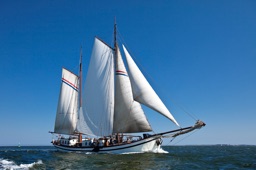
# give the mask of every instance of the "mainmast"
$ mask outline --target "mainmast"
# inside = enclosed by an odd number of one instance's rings
[[[116,19],[115,17],[114,24],[114,45],[115,57],[117,54],[117,46],[116,33]]]
[[[116,18],[115,16],[114,23],[114,56],[116,61],[117,57],[117,47],[118,49],[117,45],[116,32]],[[120,141],[120,137],[118,132],[116,135],[117,142],[119,145]],[[116,67],[117,67],[115,63],[115,69],[116,71]]]
[[[80,52],[80,56],[79,71],[79,109],[82,105],[82,47],[81,45]]]
[[[79,113],[82,106],[82,47],[81,45],[80,52],[80,56],[79,71],[79,105],[78,109],[79,107]],[[78,144],[79,142],[81,146],[83,144],[81,144],[82,142],[82,133],[78,133]]]

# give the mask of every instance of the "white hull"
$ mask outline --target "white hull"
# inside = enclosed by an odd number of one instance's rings
[[[57,149],[61,151],[72,152],[87,152],[106,153],[115,153],[117,154],[135,152],[152,152],[160,148],[161,146],[161,144],[157,141],[161,140],[161,136],[154,136],[142,140],[133,142],[128,144],[127,143],[125,144],[116,145],[105,147],[101,147],[97,149],[96,149],[93,147],[78,147],[66,146],[58,145],[54,144],[54,145]]]

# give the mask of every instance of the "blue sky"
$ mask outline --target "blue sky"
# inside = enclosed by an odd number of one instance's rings
[[[47,132],[53,129],[61,79],[61,68],[65,67],[77,73],[81,45],[83,46],[84,70],[87,69],[93,43],[94,36],[98,36],[109,44],[113,43],[113,22],[116,15],[119,32],[127,45],[129,51],[141,67],[149,81],[171,111],[177,120],[183,127],[192,125],[194,121],[186,112],[191,113],[206,122],[207,126],[199,131],[185,138],[175,139],[174,144],[241,144],[256,144],[255,122],[256,115],[256,2],[248,0],[205,1],[201,0],[165,1],[109,1],[69,1],[65,0],[27,1],[0,1],[0,97],[0,145],[17,145],[20,141],[21,145],[50,145],[51,135]],[[149,109],[145,108],[148,118],[156,132],[176,128],[172,123]]]

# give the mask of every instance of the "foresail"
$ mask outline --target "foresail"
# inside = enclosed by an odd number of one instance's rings
[[[123,44],[123,47],[127,62],[129,71],[129,76],[131,81],[132,89],[134,100],[138,101],[138,102],[143,104],[151,108],[160,113],[172,121],[178,126],[180,126],[169,111],[155,92],[144,76],[141,72],[124,46]]]
[[[95,40],[90,62],[87,74],[84,88],[83,93],[83,101],[82,105],[84,117],[88,126],[91,130],[94,135],[99,136],[109,135],[112,134],[113,126],[114,101],[114,69],[113,54],[113,50],[103,42],[96,37]]]
[[[69,71],[64,68],[62,70],[62,80],[60,93],[58,106],[56,115],[54,131],[55,133],[68,134],[73,134],[75,130],[76,126],[77,117],[78,97],[78,76]]]
[[[115,90],[115,100],[114,115],[114,119],[113,132],[116,133],[129,133],[142,132],[151,131],[151,128],[141,107],[139,103],[133,100],[133,96],[131,86],[130,80],[124,65],[118,46],[116,49],[117,51],[116,57]]]

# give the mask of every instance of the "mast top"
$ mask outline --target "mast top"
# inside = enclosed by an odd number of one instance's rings
[[[114,19],[114,50],[116,51],[117,42],[116,37],[116,16]]]

